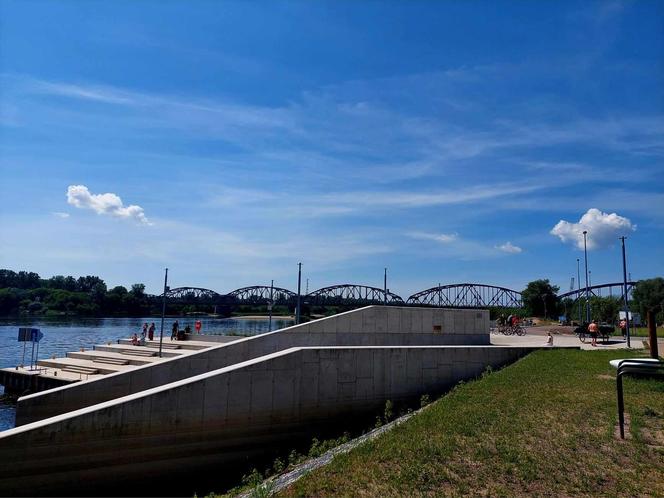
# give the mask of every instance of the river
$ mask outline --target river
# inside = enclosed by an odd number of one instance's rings
[[[139,334],[143,323],[155,322],[158,337],[160,325],[160,318],[104,318],[65,320],[64,319],[0,319],[0,368],[14,367],[22,362],[25,348],[25,364],[29,364],[32,350],[32,343],[17,342],[18,327],[30,327],[39,328],[44,335],[39,345],[39,358],[58,357],[65,357],[67,352],[80,350],[80,348],[91,349],[94,345],[129,337],[135,332]],[[267,332],[269,324],[268,319],[227,319],[204,317],[170,317],[165,320],[164,329],[164,337],[169,338],[172,323],[177,319],[182,329],[188,324],[194,329],[194,320],[199,319],[202,323],[202,333],[206,334],[251,336]],[[10,401],[0,397],[0,431],[14,427],[15,415],[15,405]],[[283,328],[294,324],[293,320],[273,317],[272,330]],[[0,385],[0,396],[4,390]]]

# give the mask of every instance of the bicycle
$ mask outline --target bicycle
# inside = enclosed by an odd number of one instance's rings
[[[520,324],[512,327],[513,329],[513,333],[514,333],[519,336],[522,336],[526,334],[526,329],[522,326]]]

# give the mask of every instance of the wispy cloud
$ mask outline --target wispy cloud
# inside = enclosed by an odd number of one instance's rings
[[[52,212],[51,214],[56,217],[58,218],[65,219],[70,217],[70,214],[65,212]]]
[[[458,240],[458,233],[451,233],[447,234],[443,233],[439,234],[431,233],[418,232],[414,232],[409,234],[409,236],[416,239],[431,240],[444,244],[449,244]]]
[[[497,249],[503,252],[510,254],[518,254],[522,252],[522,248],[514,245],[509,241],[505,243],[500,245],[495,246],[496,248]]]

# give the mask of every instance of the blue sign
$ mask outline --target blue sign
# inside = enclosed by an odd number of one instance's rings
[[[39,329],[35,328],[21,327],[18,332],[18,342],[39,342],[43,338],[43,334]]]
[[[44,336],[40,329],[32,329],[32,342],[40,342],[40,341]]]

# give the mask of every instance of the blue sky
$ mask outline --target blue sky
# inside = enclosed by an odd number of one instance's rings
[[[439,283],[480,282],[522,289],[529,280],[546,277],[566,291],[575,272],[580,230],[589,229],[592,283],[621,280],[619,235],[627,235],[629,269],[634,279],[664,275],[664,76],[664,4],[657,2],[347,2],[129,2],[6,2],[0,0],[0,248],[0,267],[52,274],[99,275],[111,285],[145,282],[151,292],[158,292],[167,265],[173,286],[201,286],[224,292],[242,286],[270,283],[295,290],[298,260],[311,290],[340,282],[382,286],[383,267],[389,267],[389,288],[404,297]]]

